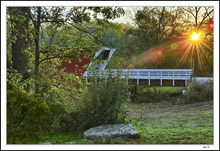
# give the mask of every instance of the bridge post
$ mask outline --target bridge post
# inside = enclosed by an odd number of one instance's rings
[[[174,70],[173,73],[173,88],[175,86],[174,75]]]
[[[185,88],[187,85],[187,71],[185,71]]]
[[[150,70],[148,73],[148,84],[150,87]]]
[[[135,98],[137,98],[137,86],[135,86]]]
[[[126,82],[128,85],[128,81],[129,75],[127,73],[128,71],[126,69],[126,76],[125,74]]]
[[[107,81],[107,77],[105,75],[105,84]]]
[[[161,73],[160,84],[161,87],[162,85],[162,71],[159,73]]]
[[[139,72],[137,70],[137,85],[139,85]]]

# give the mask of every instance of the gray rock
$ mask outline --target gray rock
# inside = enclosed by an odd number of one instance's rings
[[[108,125],[103,125],[92,128],[89,129],[84,132],[84,138],[87,139],[95,139],[99,138],[103,139],[112,138],[139,138],[140,136],[139,132],[130,124],[110,124]]]
[[[212,81],[213,81],[213,77],[192,77],[192,81],[194,82],[196,88],[200,88],[206,85]]]

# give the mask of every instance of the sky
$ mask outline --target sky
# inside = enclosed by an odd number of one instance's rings
[[[125,15],[121,17],[114,20],[113,22],[122,23],[126,24],[127,23],[132,24],[130,25],[134,25],[134,21],[133,20],[137,11],[140,10],[144,9],[142,8],[144,7],[122,7],[124,10],[125,11]]]

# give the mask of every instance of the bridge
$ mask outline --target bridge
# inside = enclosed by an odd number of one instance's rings
[[[105,69],[100,71],[99,71],[96,78],[96,82],[98,80],[97,77],[106,79],[109,74],[116,75],[118,71],[119,72],[121,73],[121,78],[126,78],[128,84],[138,86],[138,85],[155,86],[175,86],[186,87],[191,77],[192,73],[192,69]],[[84,76],[89,82],[89,79],[92,75],[92,73],[88,71],[87,70],[84,74]]]

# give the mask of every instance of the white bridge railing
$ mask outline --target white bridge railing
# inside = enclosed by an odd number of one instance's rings
[[[116,75],[117,72],[120,72],[122,78],[131,79],[136,79],[137,81],[137,85],[139,85],[139,81],[140,79],[144,79],[148,80],[148,84],[150,87],[150,80],[158,79],[160,80],[160,84],[162,87],[162,80],[173,80],[173,87],[175,84],[175,80],[185,80],[185,86],[187,86],[187,82],[190,78],[192,74],[192,69],[105,69],[103,70],[98,72],[98,77],[107,78],[107,75],[110,74]],[[88,77],[92,76],[91,72],[87,71],[86,71],[84,75],[85,78],[88,79]]]

